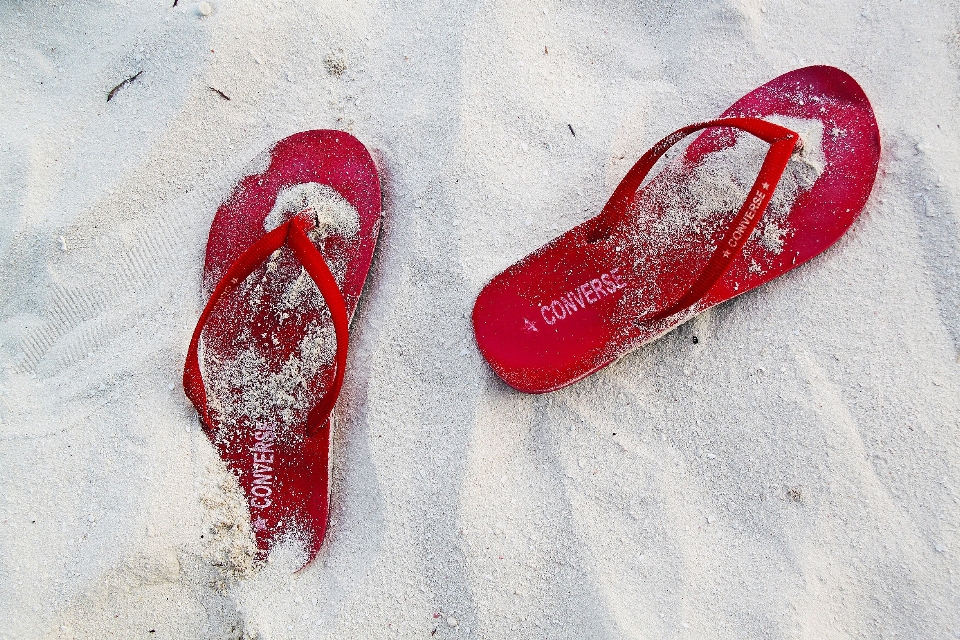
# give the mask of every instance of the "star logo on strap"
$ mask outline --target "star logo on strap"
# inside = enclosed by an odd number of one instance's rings
[[[728,258],[732,255],[731,254],[729,250],[724,250],[723,255],[724,258]]]
[[[533,322],[526,318],[524,318],[524,321],[525,327],[528,331],[532,331],[536,332],[539,330]]]
[[[261,517],[259,517],[253,521],[252,525],[255,531],[263,531],[266,527],[267,523],[266,520]]]
[[[761,184],[763,190],[768,190],[770,185],[766,182],[765,182]]]

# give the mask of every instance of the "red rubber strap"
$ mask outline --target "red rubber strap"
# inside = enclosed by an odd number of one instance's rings
[[[317,249],[306,234],[311,225],[295,217],[291,222],[291,230],[288,236],[288,245],[316,284],[330,311],[335,330],[337,346],[335,357],[336,368],[333,383],[308,416],[306,431],[308,437],[313,435],[317,429],[325,425],[332,412],[342,388],[347,359],[349,340],[349,321],[344,298],[336,281],[321,253]]]
[[[316,284],[330,311],[335,330],[337,345],[335,360],[336,370],[333,383],[308,416],[307,437],[312,436],[318,428],[325,424],[339,395],[342,386],[347,356],[349,322],[346,311],[346,304],[335,279],[321,254],[306,234],[313,224],[297,216],[263,236],[242,254],[229,268],[212,293],[197,323],[188,350],[184,370],[183,383],[186,394],[197,410],[206,429],[212,432],[213,422],[209,413],[207,396],[200,369],[198,351],[202,331],[213,309],[224,294],[236,288],[277,250],[287,244]]]
[[[711,127],[731,127],[748,132],[771,145],[762,165],[757,178],[738,214],[733,219],[709,261],[692,286],[683,296],[665,309],[639,318],[635,322],[650,322],[664,319],[690,307],[703,298],[722,276],[740,253],[763,214],[787,165],[799,138],[798,134],[784,127],[757,118],[727,118],[689,125],[665,137],[644,154],[625,176],[601,213],[617,218],[627,213],[646,175],[667,150],[689,134]]]

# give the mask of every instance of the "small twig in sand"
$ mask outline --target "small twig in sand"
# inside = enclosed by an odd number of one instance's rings
[[[210,90],[217,94],[222,98],[228,101],[232,99],[220,90],[213,87],[209,87]]]
[[[108,103],[120,89],[126,85],[136,80],[143,72],[142,70],[134,75],[125,79],[117,85],[108,93],[107,98]]]
[[[571,124],[568,124],[568,127],[574,137],[576,137],[575,131],[574,130]]]

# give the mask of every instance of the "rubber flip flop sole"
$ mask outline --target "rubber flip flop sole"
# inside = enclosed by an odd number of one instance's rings
[[[492,279],[479,294],[472,320],[479,349],[498,376],[515,389],[531,393],[548,392],[572,384],[710,307],[755,288],[813,258],[839,239],[861,212],[872,189],[879,162],[880,142],[876,119],[865,93],[849,75],[833,67],[815,66],[789,72],[752,91],[730,107],[721,118],[761,118],[799,132],[804,145],[789,164],[759,225],[737,258],[705,296],[685,312],[659,322],[637,322],[641,318],[676,301],[688,289],[716,248],[720,237],[756,176],[767,145],[730,129],[708,129],[635,194],[629,215],[595,217],[557,238]]]
[[[287,246],[278,249],[237,288],[226,294],[212,311],[202,333],[201,366],[213,423],[206,431],[230,470],[237,476],[248,501],[252,526],[258,547],[265,552],[280,541],[291,539],[304,546],[308,562],[317,552],[325,536],[328,512],[329,421],[309,435],[306,428],[309,414],[334,379],[336,342],[330,311],[313,282]],[[353,317],[368,272],[381,223],[381,195],[377,169],[368,151],[356,138],[342,131],[317,130],[299,133],[286,138],[258,157],[217,211],[210,230],[204,270],[204,286],[208,296],[234,262],[281,220],[277,215],[292,215],[303,208],[342,226],[329,233],[311,237],[338,284],[346,306],[347,318]]]

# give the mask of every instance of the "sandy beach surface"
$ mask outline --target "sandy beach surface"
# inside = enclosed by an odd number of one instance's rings
[[[0,638],[319,638],[555,639],[686,638],[960,638],[960,80],[960,4],[898,0],[842,2],[775,0],[377,2],[119,1],[4,2],[0,12]],[[579,384],[549,395],[522,395],[500,383],[476,351],[468,316],[478,291],[492,276],[563,231],[596,214],[634,160],[659,138],[682,125],[714,117],[744,93],[786,71],[811,64],[832,64],[854,75],[874,104],[884,146],[877,181],[864,213],[842,240],[810,264],[700,316]],[[333,443],[333,500],[329,536],[315,562],[296,574],[296,551],[285,547],[256,567],[244,499],[199,425],[179,383],[186,349],[199,310],[203,252],[213,212],[253,157],[286,135],[317,127],[347,129],[373,150],[382,171],[386,218],[367,288],[353,323],[350,360]]]

